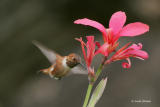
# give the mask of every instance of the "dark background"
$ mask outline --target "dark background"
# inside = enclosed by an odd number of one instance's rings
[[[50,64],[37,48],[30,42],[35,39],[50,48],[55,50],[62,55],[66,55],[71,52],[81,53],[80,46],[78,42],[73,39],[76,37],[91,35],[95,35],[97,40],[101,38],[99,31],[92,28],[79,25],[74,25],[73,21],[77,19],[86,17],[98,21],[107,27],[111,15],[117,11],[125,11],[127,15],[127,23],[138,21],[140,21],[150,25],[150,32],[138,37],[131,38],[125,37],[120,40],[122,46],[129,41],[137,43],[141,41],[144,45],[143,49],[147,51],[150,56],[148,60],[143,61],[135,59],[132,59],[132,68],[128,70],[121,68],[121,62],[117,62],[107,66],[104,72],[107,72],[108,78],[107,86],[103,96],[96,106],[97,107],[159,107],[160,87],[159,83],[160,79],[160,59],[159,55],[160,51],[160,35],[159,31],[160,27],[160,1],[158,0],[0,0],[0,107],[81,107],[84,99],[88,83],[87,76],[70,76],[59,81],[52,79],[45,75],[39,74],[36,72],[40,69],[48,67]],[[151,103],[132,103],[131,100],[144,100],[151,100]]]

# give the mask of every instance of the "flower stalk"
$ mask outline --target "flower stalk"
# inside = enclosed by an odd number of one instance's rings
[[[90,96],[93,86],[93,84],[89,83],[87,91],[84,102],[83,107],[87,107],[87,106]]]
[[[102,63],[99,67],[95,75],[95,80],[94,78],[92,82],[89,82],[88,88],[87,91],[84,102],[83,107],[87,107],[88,102],[91,95],[91,93],[93,86],[95,82],[98,78],[102,71],[104,63],[103,62],[105,62],[106,58],[104,58],[104,59]]]
[[[97,80],[102,71],[103,65],[101,64],[98,69],[95,75],[96,75],[96,77],[95,82]]]

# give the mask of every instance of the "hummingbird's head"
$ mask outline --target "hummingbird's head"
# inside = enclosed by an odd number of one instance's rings
[[[81,63],[81,58],[76,54],[72,53],[68,55],[66,61],[68,62],[66,62],[69,67],[72,68]]]

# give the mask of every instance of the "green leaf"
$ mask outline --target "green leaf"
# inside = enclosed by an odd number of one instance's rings
[[[107,76],[106,78],[101,80],[93,92],[93,93],[89,102],[88,107],[95,107],[95,104],[98,102],[102,95],[104,91],[107,81]]]

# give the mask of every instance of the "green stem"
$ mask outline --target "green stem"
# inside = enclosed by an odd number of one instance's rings
[[[102,71],[103,65],[101,64],[98,69],[96,73],[96,79],[95,82],[97,80]]]
[[[88,101],[91,93],[92,87],[93,89],[93,84],[91,84],[89,83],[86,95],[85,100],[83,106],[83,107],[87,107]]]
[[[95,73],[96,77],[95,81],[96,81],[101,73],[106,60],[107,60],[107,57],[104,57],[104,58],[96,73],[96,75]]]
[[[85,100],[83,106],[83,107],[87,107],[88,101],[90,97],[91,91],[93,87],[93,83],[89,83],[86,95]],[[101,73],[103,66],[103,64],[101,64],[98,69],[96,73],[96,79],[93,81],[95,82]]]
[[[107,58],[108,57],[104,57],[104,58],[101,65],[99,67],[95,75],[96,78],[93,80],[94,81],[89,83],[87,91],[84,102],[83,107],[87,107],[87,106],[90,96],[93,86],[94,83],[97,79],[101,73],[102,71],[103,66]]]

